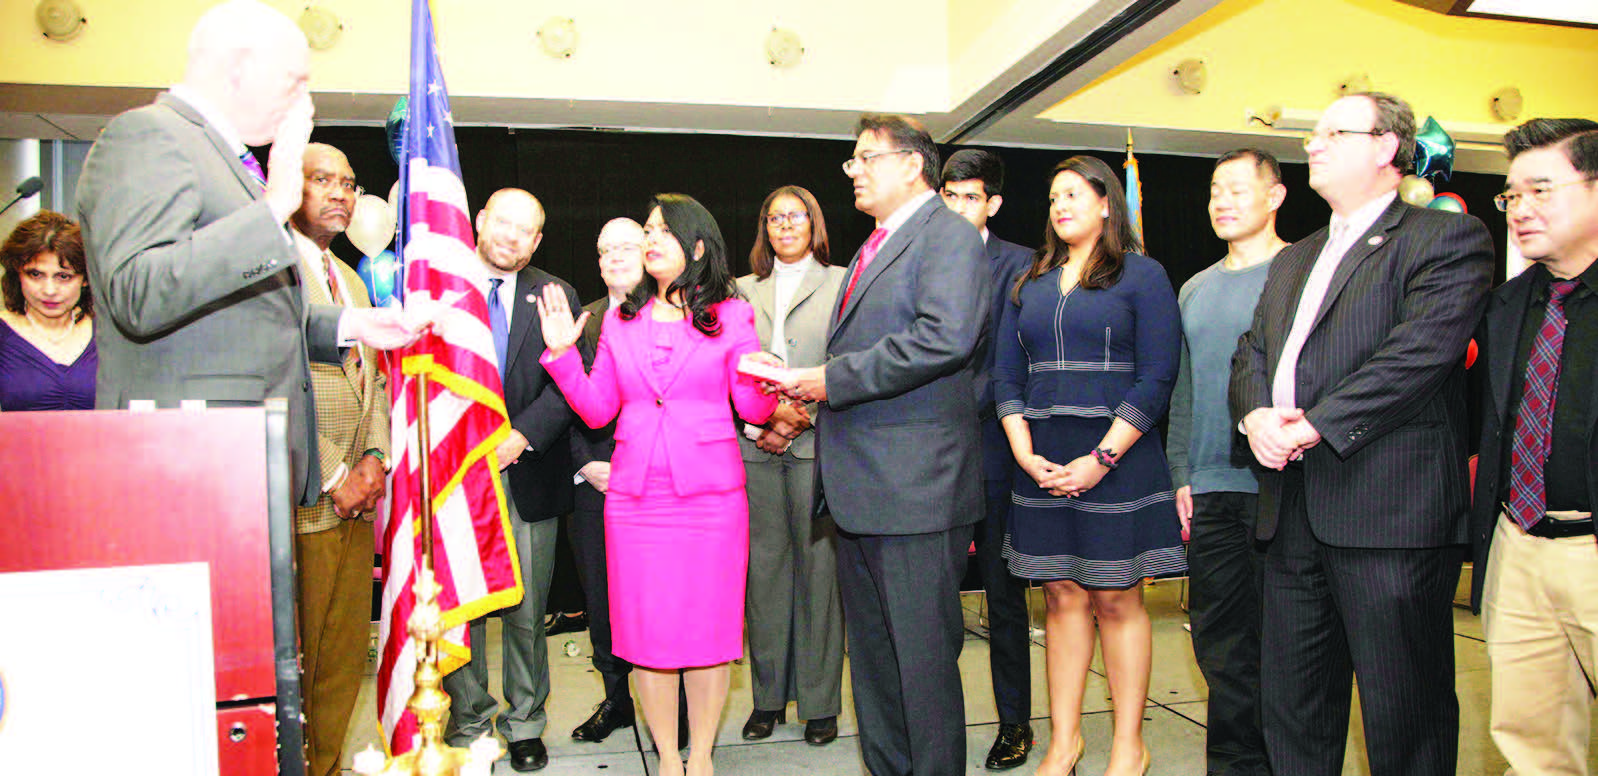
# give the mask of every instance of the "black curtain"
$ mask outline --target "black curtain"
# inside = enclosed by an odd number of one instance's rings
[[[805,187],[816,196],[826,217],[835,263],[846,263],[874,226],[870,218],[853,209],[851,186],[840,165],[853,151],[853,141],[705,134],[469,128],[456,129],[465,188],[473,215],[492,192],[505,187],[525,188],[540,199],[547,213],[543,239],[533,263],[573,283],[584,302],[605,293],[597,271],[595,241],[604,222],[621,215],[643,221],[649,196],[674,190],[694,196],[716,216],[726,241],[734,275],[748,272],[760,204],[771,190],[788,183]],[[1147,253],[1163,263],[1176,287],[1225,254],[1225,244],[1214,236],[1206,214],[1212,158],[1139,153]],[[1050,150],[989,147],[1006,161],[1007,177],[1002,208],[989,227],[1002,237],[1030,247],[1041,243],[1047,223],[1047,195],[1051,167],[1073,153],[1090,153],[1120,170],[1125,154],[1075,150],[1065,146]],[[347,154],[360,183],[371,193],[384,197],[398,176],[382,129],[373,127],[325,127],[314,132],[313,140],[332,144]],[[1327,224],[1330,208],[1309,188],[1306,164],[1283,164],[1288,196],[1278,216],[1278,233],[1291,242]],[[1506,219],[1491,204],[1504,183],[1500,175],[1458,173],[1436,188],[1461,195],[1471,213],[1488,224],[1502,266]],[[341,237],[333,246],[336,253],[353,263],[360,253]]]

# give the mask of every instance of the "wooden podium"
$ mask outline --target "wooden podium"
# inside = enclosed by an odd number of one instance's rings
[[[294,585],[292,516],[285,401],[272,399],[265,407],[191,410],[0,413],[0,523],[9,539],[0,543],[0,572],[95,568],[190,562],[208,562],[210,571],[219,767],[223,776],[304,776],[304,762]],[[111,725],[120,709],[100,707]],[[106,645],[106,660],[116,659],[115,645]],[[93,746],[92,732],[83,732],[85,745]]]

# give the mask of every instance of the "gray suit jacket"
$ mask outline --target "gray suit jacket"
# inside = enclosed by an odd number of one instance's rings
[[[988,326],[992,279],[979,231],[933,196],[890,236],[861,276],[846,304],[841,290],[827,345],[826,380],[828,400],[817,416],[817,511],[829,508],[839,528],[857,534],[911,534],[941,531],[978,521],[984,516],[976,376],[981,366],[980,346]]]
[[[293,490],[297,504],[314,505],[321,488],[308,360],[340,364],[336,335],[340,307],[305,304],[297,275],[298,258],[283,226],[275,222],[258,185],[222,137],[190,104],[163,93],[154,104],[122,113],[108,125],[89,153],[77,187],[77,212],[83,231],[90,280],[102,318],[95,331],[100,360],[96,389],[98,409],[124,408],[130,400],[153,400],[161,407],[174,407],[184,399],[202,399],[214,405],[258,404],[270,396],[288,399]]]
[[[795,292],[784,320],[784,332],[788,366],[793,367],[811,367],[821,365],[824,360],[828,330],[836,307],[836,299],[847,274],[844,268],[836,266],[815,267],[804,274]],[[738,292],[754,306],[757,331],[763,348],[770,351],[775,315],[775,274],[761,280],[752,274],[737,279]],[[815,457],[815,430],[811,429],[800,434],[788,448],[796,458],[811,459]],[[740,434],[739,439],[743,460],[754,462],[766,460],[773,456],[758,448],[752,441]],[[815,419],[816,408],[812,405],[809,409]]]

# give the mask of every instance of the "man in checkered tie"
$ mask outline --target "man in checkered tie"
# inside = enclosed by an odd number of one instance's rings
[[[1582,119],[1535,119],[1506,134],[1505,146],[1511,160],[1505,188],[1495,202],[1506,214],[1512,241],[1532,265],[1492,293],[1478,333],[1481,440],[1471,525],[1475,556],[1472,604],[1483,616],[1492,681],[1490,733],[1514,775],[1587,773],[1590,715],[1598,673],[1598,552],[1592,514],[1598,495],[1598,448],[1594,447],[1594,413],[1598,408],[1598,269],[1592,268],[1598,255],[1598,122]]]

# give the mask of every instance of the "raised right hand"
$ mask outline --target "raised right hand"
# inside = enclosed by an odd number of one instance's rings
[[[302,204],[305,179],[303,157],[313,124],[314,106],[307,92],[287,111],[277,128],[269,154],[267,168],[266,199],[278,223],[286,223]]]
[[[561,356],[577,342],[590,315],[586,310],[574,320],[564,289],[555,283],[548,283],[544,287],[537,303],[541,327],[546,348],[554,358]]]

